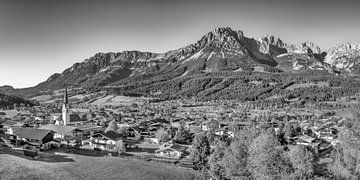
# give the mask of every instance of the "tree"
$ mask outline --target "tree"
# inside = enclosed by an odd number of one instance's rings
[[[226,148],[227,150],[228,143],[219,139],[215,140],[215,146],[209,158],[209,173],[213,178],[221,180],[222,179],[226,176],[225,169],[223,166],[222,161],[224,157],[225,153]]]
[[[359,121],[354,119],[354,122],[351,122],[351,126],[349,126],[343,130],[339,134],[339,141],[341,143],[337,145],[333,152],[332,157],[333,160],[329,167],[330,172],[336,177],[334,178],[343,179],[352,179],[360,176],[360,130]]]
[[[196,135],[192,144],[192,150],[190,154],[190,157],[193,162],[194,168],[194,169],[204,171],[208,168],[208,158],[210,154],[210,146],[207,138],[205,134],[201,133],[203,134],[198,134]]]
[[[329,166],[329,170],[336,178],[341,179],[350,179],[360,177],[360,113],[358,109],[353,109],[352,114],[354,115],[354,119],[349,119],[344,123],[345,125],[344,129],[339,133],[338,138],[340,143],[336,147],[332,155],[333,161]]]
[[[249,128],[251,129],[239,131],[234,138],[229,147],[225,150],[224,154],[224,158],[222,159],[221,163],[225,170],[226,176],[227,178],[234,179],[243,179],[250,176],[250,173],[248,169],[248,162],[249,154],[248,150],[250,145],[253,141],[258,135],[258,131],[255,127]]]
[[[123,136],[127,136],[128,134],[128,128],[126,127],[120,127],[117,129],[117,133],[123,135]]]
[[[170,140],[171,140],[169,134],[163,129],[161,129],[157,131],[155,135],[156,138],[161,142],[166,142]]]
[[[110,131],[116,132],[117,133],[119,129],[119,127],[116,121],[114,120],[110,121],[110,122],[108,126],[105,130],[105,134],[106,133]]]
[[[106,126],[106,119],[105,118],[101,119],[101,120],[99,124],[101,126]]]
[[[182,126],[180,126],[178,130],[176,132],[174,139],[175,141],[183,144],[187,143],[191,141],[191,135],[188,129],[187,129]]]
[[[291,165],[290,161],[284,155],[284,151],[279,147],[281,147],[275,136],[275,134],[270,131],[262,132],[251,144],[249,148],[249,152],[248,167],[253,177],[257,179],[271,179],[278,178],[289,175],[291,171]]]
[[[18,103],[14,103],[13,106],[13,108],[17,110],[19,108],[19,104]]]
[[[122,140],[120,141],[116,141],[115,144],[116,149],[119,155],[125,153],[125,145]]]
[[[284,127],[284,129],[285,137],[288,138],[294,137],[296,134],[294,127],[291,123],[286,123]]]
[[[309,179],[313,178],[314,174],[314,168],[313,164],[314,158],[313,153],[310,151],[304,146],[296,146],[288,152],[289,156],[293,169],[294,167],[294,172],[293,176],[297,178],[298,179]]]

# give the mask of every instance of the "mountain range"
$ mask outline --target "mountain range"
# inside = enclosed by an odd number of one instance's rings
[[[279,38],[272,35],[266,35],[261,37],[257,40],[253,38],[246,37],[242,31],[235,31],[228,27],[220,27],[204,35],[201,39],[194,43],[181,48],[163,53],[158,53],[134,51],[113,52],[105,53],[98,53],[82,62],[77,63],[60,73],[56,73],[52,75],[45,81],[33,87],[21,89],[15,89],[9,86],[0,87],[0,92],[20,96],[30,97],[44,91],[60,89],[65,85],[69,86],[89,88],[96,87],[110,87],[125,86],[134,87],[133,83],[137,80],[156,78],[161,77],[161,82],[174,80],[175,78],[190,77],[197,74],[225,72],[275,72],[279,73],[284,72],[289,72],[293,73],[311,71],[325,71],[333,74],[354,75],[360,75],[360,44],[352,43],[341,44],[332,47],[326,50],[322,50],[313,43],[307,42],[296,44],[291,44],[283,41]]]

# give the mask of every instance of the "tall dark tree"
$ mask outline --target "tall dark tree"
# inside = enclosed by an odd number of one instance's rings
[[[213,178],[221,180],[225,178],[226,176],[225,169],[223,166],[222,161],[225,155],[225,150],[227,149],[228,145],[228,143],[219,139],[216,139],[214,145],[215,143],[215,146],[211,153],[210,157],[209,158],[209,173]]]
[[[176,142],[184,144],[189,143],[191,140],[191,135],[189,130],[182,126],[180,126],[178,130],[176,132],[174,139]]]
[[[192,150],[190,154],[190,157],[193,162],[194,168],[194,169],[204,171],[208,169],[208,159],[210,155],[210,145],[208,141],[208,139],[205,134],[201,133],[202,134],[197,134],[194,139],[192,145]]]

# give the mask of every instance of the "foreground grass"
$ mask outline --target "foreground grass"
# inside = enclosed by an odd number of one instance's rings
[[[0,179],[65,179],[69,180],[78,179],[115,179],[158,180],[165,179],[178,180],[205,179],[202,175],[194,171],[182,169],[164,164],[162,164],[151,162],[146,162],[138,160],[118,158],[119,157],[94,157],[70,154],[62,154],[74,160],[74,162],[55,162],[57,163],[30,160],[7,154],[0,154]]]

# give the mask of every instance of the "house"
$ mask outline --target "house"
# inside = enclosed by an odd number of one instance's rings
[[[212,119],[207,121],[206,121],[202,123],[202,127],[201,125],[203,131],[209,131],[217,129],[221,127],[221,123],[217,120]]]
[[[104,131],[105,128],[104,127],[92,124],[83,124],[79,125],[75,125],[72,127],[76,127],[78,130],[82,131],[83,134],[81,135],[90,135],[98,133]]]
[[[221,136],[225,135],[229,137],[234,137],[234,135],[235,135],[233,131],[232,131],[227,127],[225,126],[221,128],[215,130],[214,133],[215,134],[219,136]]]
[[[121,151],[124,152],[125,152],[125,145],[123,141],[123,136],[112,131],[108,131],[110,132],[103,132],[94,134],[89,137],[91,138],[82,142],[82,145],[86,145],[87,144],[91,147],[95,149],[96,148],[106,151],[115,152],[119,151],[118,150],[117,146],[120,145],[121,145]]]
[[[316,139],[316,138],[311,137],[307,135],[304,135],[300,136],[295,139],[295,143],[299,145],[311,146],[313,142],[314,143]]]
[[[62,119],[62,114],[60,113],[54,113],[50,114],[50,121],[52,122],[61,121]]]
[[[63,141],[67,144],[70,142],[68,141],[75,141],[74,144],[75,146],[76,141],[81,142],[82,138],[82,131],[77,129],[76,127],[62,125],[48,124],[46,125],[41,126],[37,129],[41,129],[50,130],[54,132],[54,137],[55,139],[59,139]]]
[[[182,157],[183,154],[187,148],[186,146],[176,145],[178,144],[172,144],[174,145],[164,147],[160,149],[155,151],[156,155],[162,157],[170,158],[174,158],[178,159]]]
[[[27,128],[20,128],[15,131],[15,135],[17,136],[17,139],[23,141],[32,146],[34,146],[41,149],[42,150],[46,150],[51,148],[51,141],[53,141],[54,136],[54,132],[50,130],[41,129]]]
[[[6,135],[7,134],[13,135],[16,130],[17,129],[21,128],[30,127],[26,124],[14,121],[7,121],[2,124],[3,125],[3,129]]]

